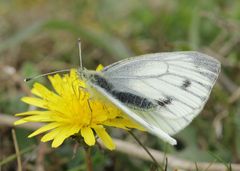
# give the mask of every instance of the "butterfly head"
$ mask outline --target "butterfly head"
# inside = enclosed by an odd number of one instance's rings
[[[78,69],[78,74],[81,80],[82,79],[84,81],[86,81],[91,80],[95,72],[95,71],[88,70],[85,68],[81,69]]]

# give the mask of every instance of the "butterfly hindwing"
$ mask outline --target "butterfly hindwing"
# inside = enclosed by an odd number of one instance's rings
[[[155,127],[157,126],[151,124],[148,120],[145,120],[142,116],[137,113],[136,113],[132,110],[126,106],[121,102],[115,98],[105,90],[94,84],[92,84],[92,87],[96,89],[94,90],[98,90],[96,91],[101,94],[114,104],[125,113],[132,119],[134,120],[141,125],[151,133],[157,136],[167,142],[173,145],[174,145],[177,143],[175,139],[174,139],[170,136],[164,131],[159,127]]]

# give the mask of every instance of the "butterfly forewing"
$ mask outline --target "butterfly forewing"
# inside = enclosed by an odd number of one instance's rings
[[[92,83],[96,89],[97,89],[110,100],[114,99],[114,104],[116,105],[132,118],[138,122],[152,133],[166,140],[167,139],[160,135],[162,131],[169,134],[173,134],[179,131],[189,124],[196,115],[201,111],[209,96],[212,88],[220,72],[220,63],[215,59],[202,53],[194,52],[171,52],[167,53],[161,53],[149,54],[124,60],[113,64],[104,68],[102,72],[102,77],[112,89],[107,89],[95,82]],[[156,131],[157,129],[161,131]]]

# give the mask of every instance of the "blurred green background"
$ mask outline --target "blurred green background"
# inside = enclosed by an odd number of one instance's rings
[[[89,69],[94,69],[100,63],[106,66],[114,62],[131,56],[164,51],[197,50],[215,57],[222,62],[222,73],[204,110],[188,127],[175,136],[179,143],[177,147],[171,147],[155,137],[144,133],[137,132],[138,136],[145,145],[174,155],[181,158],[193,161],[203,161],[210,162],[217,161],[223,163],[240,163],[240,104],[239,100],[240,66],[240,0],[201,0],[197,1],[189,0],[174,1],[160,0],[139,1],[135,0],[124,0],[120,1],[108,0],[95,1],[87,0],[53,0],[49,1],[43,0],[0,0],[0,113],[13,116],[15,113],[28,110],[28,106],[19,101],[21,97],[28,95],[32,82],[24,83],[22,78],[39,74],[62,69],[79,67],[77,40],[80,36],[82,43],[83,65]],[[71,171],[86,169],[83,150],[80,150],[73,159],[73,141],[66,141],[59,149],[51,149],[49,143],[45,145],[40,143],[38,138],[27,139],[27,135],[32,131],[24,129],[16,129],[20,150],[23,150],[36,143],[36,148],[29,151],[22,156],[24,170],[35,170],[39,168],[52,171],[66,170]],[[92,153],[95,170],[106,171],[114,170],[118,171],[143,170],[150,170],[151,163],[116,152],[102,151],[95,147]],[[0,162],[5,160],[9,156],[15,153],[11,132],[11,128],[1,124],[0,129]],[[126,132],[113,129],[111,135],[126,141],[135,142]],[[17,165],[15,160],[0,165],[1,171],[15,170]],[[44,78],[37,80],[47,85],[50,83]],[[45,149],[44,154],[40,156],[41,152],[39,149]]]

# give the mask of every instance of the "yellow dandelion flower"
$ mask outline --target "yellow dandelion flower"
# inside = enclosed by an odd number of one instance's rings
[[[46,123],[44,126],[38,129],[28,136],[29,138],[45,132],[46,133],[41,139],[42,142],[52,141],[52,147],[58,147],[62,144],[64,140],[74,135],[81,136],[87,145],[92,146],[95,144],[95,135],[97,135],[103,142],[107,148],[111,150],[115,148],[115,144],[113,143],[112,139],[106,131],[105,126],[115,127],[125,129],[134,128],[142,130],[142,128],[128,118],[117,108],[110,103],[91,96],[87,90],[85,82],[79,79],[76,69],[72,69],[69,74],[67,74],[62,77],[58,74],[48,77],[55,91],[51,91],[41,84],[39,83],[35,83],[31,91],[36,97],[23,97],[22,101],[26,103],[44,109],[42,110],[34,110],[16,114],[16,116],[21,116],[22,118],[14,123],[17,125],[29,122],[41,122]],[[99,70],[103,67],[101,66],[96,69]]]

